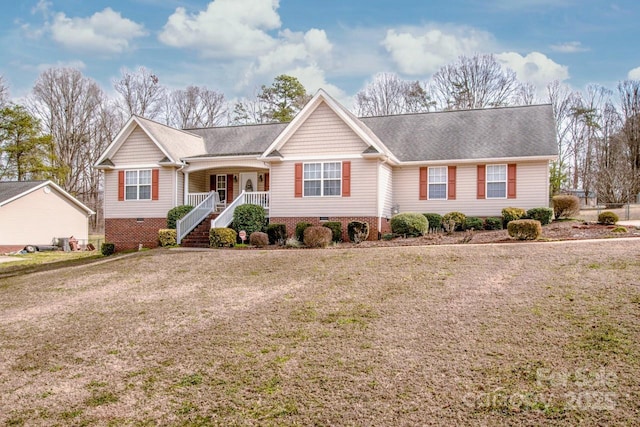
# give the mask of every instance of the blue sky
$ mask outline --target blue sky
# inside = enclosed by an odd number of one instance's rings
[[[298,77],[311,93],[322,87],[345,103],[378,72],[394,72],[407,79],[425,81],[440,67],[463,55],[492,52],[499,61],[515,70],[521,80],[531,82],[541,89],[551,80],[560,80],[579,90],[592,82],[614,89],[618,81],[630,78],[640,79],[640,24],[640,3],[636,0],[604,1],[586,0],[392,0],[110,0],[21,0],[0,15],[0,73],[10,86],[11,95],[17,98],[27,94],[41,71],[52,66],[69,66],[79,68],[85,76],[93,78],[109,93],[122,68],[135,69],[143,65],[154,72],[164,84],[172,88],[201,85],[223,92],[228,99],[252,95],[261,84],[270,84],[276,75],[284,73]]]

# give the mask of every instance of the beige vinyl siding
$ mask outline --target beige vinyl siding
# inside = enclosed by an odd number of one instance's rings
[[[129,165],[141,165],[156,164],[166,156],[161,151],[141,128],[136,127],[112,158],[112,162],[118,167]]]
[[[379,191],[378,201],[379,209],[379,217],[390,217],[391,215],[393,191],[393,171],[389,165],[381,163],[379,167],[379,183],[378,187]]]
[[[105,170],[104,195],[105,200],[104,207],[104,214],[105,218],[159,218],[166,217],[168,211],[173,208],[175,199],[173,191],[174,187],[174,178],[175,168],[158,167],[154,169],[159,169],[159,196],[158,200],[125,201],[118,201],[118,170]]]
[[[85,243],[88,238],[88,220],[86,212],[75,205],[54,189],[49,187],[51,191],[47,194],[42,187],[0,208],[0,245],[52,244],[52,238],[73,236],[80,241]]]
[[[351,164],[351,197],[300,197],[296,198],[294,192],[295,162],[272,163],[271,176],[271,190],[270,215],[276,217],[317,216],[376,216],[378,208],[377,203],[377,188],[376,181],[378,164],[377,160],[352,159]]]
[[[201,171],[189,174],[189,187],[188,191],[191,193],[195,193],[208,192],[209,190],[209,174],[205,171]]]
[[[456,200],[419,200],[419,166],[394,168],[393,187],[393,203],[399,203],[400,212],[414,211],[423,213],[430,212],[442,214],[453,211],[459,211],[469,216],[500,216],[502,208],[511,206],[526,209],[548,206],[548,161],[541,162],[517,163],[516,177],[517,199],[477,199],[477,164],[457,165],[456,190]]]
[[[344,121],[340,118],[323,102],[317,108],[286,142],[279,151],[285,157],[301,157],[343,154],[360,154],[368,147]]]

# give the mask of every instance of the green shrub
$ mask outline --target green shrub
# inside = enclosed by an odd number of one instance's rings
[[[188,205],[181,205],[176,207],[175,207],[168,211],[167,216],[167,229],[176,229],[176,222],[181,219],[195,207]]]
[[[427,218],[423,214],[412,212],[403,212],[392,217],[390,223],[391,229],[394,234],[406,236],[419,236],[423,235],[428,231],[429,225]]]
[[[484,226],[485,230],[499,230],[503,229],[502,221],[502,217],[486,217],[484,221]]]
[[[248,236],[257,231],[262,231],[266,220],[264,207],[253,204],[245,204],[236,207],[233,216],[233,227],[237,232],[244,230]]]
[[[331,243],[333,235],[332,231],[330,228],[323,226],[312,226],[305,228],[303,235],[304,241],[303,239],[304,244],[308,247],[315,248],[325,248]]]
[[[440,214],[434,213],[424,213],[423,215],[425,216],[428,222],[429,228],[431,230],[440,230],[442,226],[442,217]]]
[[[614,233],[627,233],[628,231],[626,227],[622,226],[617,226],[611,230]]]
[[[398,237],[393,233],[386,233],[382,235],[382,239],[386,241],[388,241],[392,240],[396,237]]]
[[[269,240],[269,244],[285,245],[286,240],[287,236],[286,229],[286,224],[274,223],[267,226],[267,233]]]
[[[546,225],[550,224],[554,214],[553,209],[546,207],[539,207],[530,209],[526,212],[526,216],[528,219],[532,219],[540,221],[542,225]]]
[[[160,229],[158,233],[159,242],[160,246],[164,247],[169,246],[173,246],[177,245],[177,237],[175,229]]]
[[[210,247],[222,247],[227,246],[231,247],[235,245],[237,237],[237,232],[230,228],[210,228]]]
[[[353,221],[349,223],[347,228],[349,240],[354,243],[359,243],[368,239],[369,233],[369,227],[368,223],[364,222],[357,221]]]
[[[523,218],[526,214],[526,211],[524,209],[515,207],[508,207],[502,209],[502,214],[503,226],[506,226],[510,222],[514,220],[518,220]]]
[[[598,223],[606,225],[613,225],[617,223],[619,219],[618,215],[613,212],[609,211],[602,211],[598,216]]]
[[[109,256],[115,253],[115,244],[113,243],[102,243],[101,247],[101,251],[102,255],[107,256]]]
[[[296,238],[299,242],[303,242],[304,238],[304,230],[309,227],[313,225],[312,224],[307,222],[300,222],[296,224],[295,232],[295,236]]]
[[[463,229],[466,219],[466,215],[460,212],[453,211],[446,214],[442,216],[442,226],[447,232],[460,231]]]
[[[326,222],[322,224],[325,227],[329,228],[332,232],[332,241],[337,243],[342,241],[342,223],[337,221],[329,221],[331,222]]]
[[[520,240],[535,240],[539,238],[542,233],[542,229],[540,221],[529,219],[522,219],[520,220],[514,220],[509,222],[507,226],[508,232],[510,237]]]
[[[555,219],[568,218],[579,214],[580,208],[580,202],[578,197],[571,195],[556,195],[558,196],[553,196],[552,201]]]
[[[254,232],[249,235],[249,241],[251,245],[258,247],[264,247],[268,245],[269,243],[269,238],[267,234],[263,232],[257,231]]]
[[[483,221],[483,220],[477,217],[467,217],[465,221],[464,229],[467,230],[482,230],[484,226]]]

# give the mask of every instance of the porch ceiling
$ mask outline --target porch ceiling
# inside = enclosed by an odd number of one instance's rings
[[[214,159],[208,160],[199,160],[196,162],[186,164],[188,165],[182,170],[186,173],[190,173],[207,170],[216,169],[238,169],[257,170],[255,169],[269,170],[269,164],[262,161],[258,161],[257,159],[227,159],[223,160],[219,159]]]

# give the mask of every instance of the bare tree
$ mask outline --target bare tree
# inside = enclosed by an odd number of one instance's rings
[[[555,121],[558,147],[558,160],[552,164],[550,180],[551,190],[551,194],[558,194],[563,187],[567,182],[569,172],[571,168],[571,161],[573,156],[572,131],[575,118],[572,112],[573,107],[579,98],[579,94],[575,93],[566,85],[562,84],[557,80],[550,83],[547,87],[547,92],[548,102],[552,104]]]
[[[143,116],[150,119],[155,119],[159,118],[165,102],[166,90],[164,86],[160,84],[158,77],[145,67],[141,67],[138,72],[134,73],[126,69],[121,70],[122,76],[120,80],[114,81],[114,89],[120,96],[118,103],[120,109],[126,117],[133,115]]]
[[[176,90],[171,93],[169,105],[170,105],[171,125],[180,128],[207,127],[212,127],[220,125],[225,115],[225,99],[223,94],[205,87],[189,86],[184,90]]]
[[[517,79],[516,74],[513,70],[505,68],[495,60],[493,55],[477,55],[472,57],[460,56],[456,62],[444,66],[433,75],[431,82],[433,95],[441,108],[457,110],[462,109],[471,109],[512,105],[517,104],[521,84]]]
[[[626,80],[618,84],[618,93],[620,101],[620,111],[623,123],[621,135],[629,153],[629,159],[633,181],[629,190],[631,194],[640,194],[640,81],[636,80]]]
[[[4,77],[0,75],[0,107],[1,107],[5,106],[8,102],[9,98],[9,89],[5,81]]]
[[[366,116],[378,116],[411,113],[426,112],[430,110],[433,104],[425,88],[417,81],[407,81],[400,79],[395,73],[378,73],[373,78],[371,82],[362,90],[356,94],[355,101],[356,114],[361,117]]]
[[[110,141],[121,124],[120,119],[113,114],[114,108],[107,105],[107,101],[101,89],[95,81],[83,76],[79,70],[71,68],[51,68],[40,74],[33,88],[30,105],[32,110],[41,120],[47,132],[52,135],[57,165],[61,172],[57,178],[59,184],[94,210],[100,208],[96,203],[101,188],[99,176],[91,167]]]

